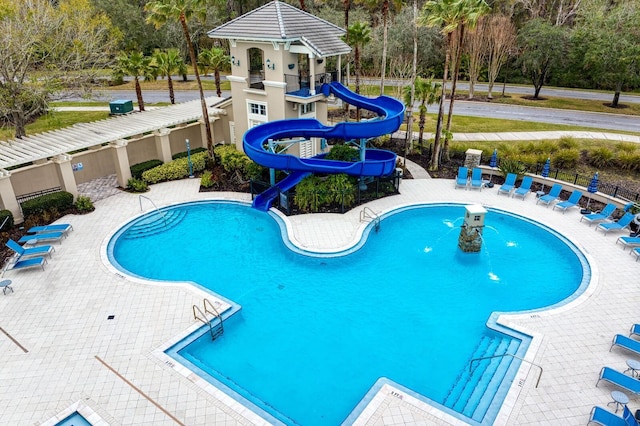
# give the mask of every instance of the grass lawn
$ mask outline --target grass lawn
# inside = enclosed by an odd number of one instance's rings
[[[104,119],[109,117],[109,112],[105,111],[88,111],[76,112],[64,111],[62,112],[51,112],[46,115],[41,117],[34,122],[26,126],[26,132],[27,136],[48,131],[70,126],[76,123],[82,123],[95,121]],[[0,140],[6,140],[15,138],[15,132],[13,128],[5,127],[0,129]]]
[[[166,90],[168,95],[168,84],[166,79],[159,79],[154,81],[141,81],[140,85],[144,95],[144,90]],[[178,91],[181,90],[198,90],[197,81],[191,80],[185,82],[181,79],[173,79],[174,90]],[[120,85],[105,87],[106,90],[135,90],[135,81],[127,81]],[[201,80],[203,86],[203,90],[216,90],[215,81],[206,79],[208,80]],[[221,90],[230,90],[230,83],[224,79],[221,83]]]

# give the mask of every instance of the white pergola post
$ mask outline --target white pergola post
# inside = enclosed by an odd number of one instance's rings
[[[65,154],[60,154],[53,157],[53,162],[56,166],[56,171],[60,184],[62,190],[71,193],[76,200],[78,193],[77,186],[71,163],[72,156]]]
[[[157,154],[159,160],[165,163],[172,161],[170,142],[169,136],[171,132],[168,128],[162,128],[155,132],[154,131],[154,136]]]
[[[109,144],[112,149],[113,160],[116,172],[118,185],[122,188],[126,188],[128,180],[132,178],[130,167],[127,150],[128,141],[121,139],[111,142]]]
[[[4,169],[0,169],[0,201],[4,209],[11,211],[14,219],[14,223],[22,223],[24,219],[20,206],[18,202],[10,179],[11,173]]]

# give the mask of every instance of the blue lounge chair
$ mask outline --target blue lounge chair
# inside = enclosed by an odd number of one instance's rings
[[[629,334],[629,336],[636,335],[640,336],[640,324],[637,323],[632,325]]]
[[[483,185],[482,178],[482,169],[478,168],[473,168],[471,177],[470,186],[471,189],[477,189],[481,190]]]
[[[55,250],[51,245],[46,245],[29,248],[24,248],[10,238],[5,245],[12,250],[18,254],[18,260],[26,259],[30,257],[43,256],[49,255],[51,258],[51,252]]]
[[[598,223],[609,219],[614,213],[617,208],[613,203],[608,203],[599,213],[593,213],[585,215],[582,215],[580,221],[586,220],[589,224],[589,226],[594,223]]]
[[[633,248],[635,249],[631,250],[630,254],[634,254],[636,257],[636,263],[640,257],[640,247],[637,248]]]
[[[59,241],[65,236],[63,232],[52,232],[50,233],[37,234],[29,235],[25,235],[17,241],[20,243],[24,243],[31,242],[38,243],[44,241]]]
[[[467,185],[468,175],[468,168],[466,167],[459,167],[458,174],[456,179],[455,188],[462,187],[466,189]]]
[[[640,354],[640,342],[632,339],[626,336],[620,334],[616,334],[613,339],[610,350],[615,346],[619,346],[624,348],[635,353]]]
[[[31,227],[26,233],[33,234],[47,233],[56,232],[62,232],[66,234],[73,229],[72,225],[68,224],[51,224],[51,225]]]
[[[612,412],[597,406],[594,406],[591,411],[589,422],[587,424],[595,423],[604,426],[628,426],[626,421]]]
[[[555,210],[557,208],[563,210],[563,215],[566,211],[566,210],[577,205],[582,196],[582,192],[578,190],[574,190],[567,201],[560,202],[554,205],[553,209]]]
[[[621,236],[616,240],[616,244],[620,243],[623,245],[623,249],[626,249],[627,246],[632,247],[640,247],[640,237]]]
[[[43,257],[34,257],[22,260],[18,260],[14,263],[7,266],[7,270],[15,270],[26,269],[38,266],[44,270],[44,264],[47,263],[46,259]]]
[[[599,378],[596,384],[597,387],[601,380],[607,381],[624,389],[634,394],[640,394],[640,380],[630,376],[624,374],[609,367],[604,366],[601,370]]]
[[[602,223],[598,224],[595,229],[601,229],[605,234],[610,231],[615,230],[623,230],[629,226],[635,216],[627,211],[617,222]]]
[[[503,193],[510,194],[510,193],[514,187],[515,182],[517,178],[517,175],[513,173],[508,173],[505,180],[504,184],[500,186],[498,190],[498,194]]]
[[[537,205],[540,201],[548,206],[559,197],[560,193],[562,190],[562,185],[558,183],[557,183],[553,185],[548,194],[544,195],[537,199],[536,203]]]
[[[533,181],[532,177],[528,176],[525,176],[522,181],[519,188],[515,189],[514,193],[513,191],[512,197],[522,197],[522,198],[524,202],[525,196],[529,194],[531,186]]]

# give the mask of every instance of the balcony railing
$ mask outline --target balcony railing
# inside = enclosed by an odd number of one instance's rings
[[[315,89],[317,94],[323,83],[329,83],[334,80],[334,73],[322,73],[316,75],[312,86],[309,76],[302,76],[298,74],[285,74],[286,94],[295,96],[306,97],[312,96],[311,95],[310,89]]]

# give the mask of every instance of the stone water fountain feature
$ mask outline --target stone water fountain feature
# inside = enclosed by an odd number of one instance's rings
[[[466,211],[458,240],[458,246],[464,253],[477,253],[481,251],[482,243],[482,236],[485,217],[487,210],[479,205],[468,205],[464,207]]]

